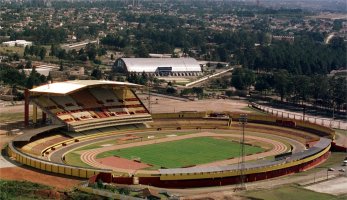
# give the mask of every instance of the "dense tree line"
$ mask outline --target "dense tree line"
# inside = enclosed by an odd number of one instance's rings
[[[85,48],[83,48],[78,51],[74,49],[67,51],[59,46],[54,44],[51,45],[51,50],[49,54],[50,56],[54,56],[60,59],[63,59],[73,61],[79,60],[80,61],[85,61],[90,60],[96,62],[100,62],[100,61],[96,59],[98,55],[99,56],[105,55],[107,53],[105,48],[99,48],[94,44],[88,43]]]
[[[21,86],[30,89],[34,87],[32,86],[37,86],[47,82],[47,80],[45,76],[39,74],[34,67],[29,75],[30,76],[26,76],[23,70],[18,70],[9,66],[4,64],[0,64],[0,79],[4,84],[12,86]]]
[[[342,38],[334,38],[330,45],[324,45],[313,41],[307,38],[300,39],[300,38],[292,44],[285,42],[275,42],[270,46],[263,46],[249,54],[245,53],[244,55],[246,58],[242,64],[252,69],[268,71],[275,69],[284,69],[293,74],[303,74],[307,75],[318,74],[326,74],[335,69],[347,67],[346,46]]]
[[[10,35],[10,39],[13,40],[22,39],[24,38],[28,40],[33,41],[37,44],[56,44],[61,43],[66,41],[67,36],[67,32],[65,29],[61,28],[53,28],[51,27],[47,24],[42,24],[37,27],[33,27],[31,28],[25,27],[23,31],[19,32],[13,31],[9,33]]]
[[[256,74],[251,70],[239,68],[239,69],[234,70],[231,82],[232,86],[238,89],[246,89],[254,85],[254,89],[264,95],[271,93],[277,94],[281,99],[281,101],[285,100],[296,103],[301,103],[305,102],[314,104],[320,106],[331,108],[342,109],[347,103],[347,81],[345,77],[335,76],[330,76],[318,74],[312,76],[292,74],[287,71],[282,69],[278,70],[273,73],[264,73]]]
[[[144,72],[140,75],[135,74],[137,73],[128,73],[126,78],[128,82],[134,83],[142,85],[146,85],[147,83],[150,79],[150,77]]]
[[[24,57],[29,56],[29,55],[32,56],[40,57],[41,61],[42,60],[45,58],[47,51],[45,47],[37,46],[34,45],[30,46],[26,46],[24,50]]]

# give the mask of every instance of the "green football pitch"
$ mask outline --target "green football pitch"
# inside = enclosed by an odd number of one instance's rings
[[[153,165],[153,168],[158,168],[162,167],[167,168],[173,168],[189,166],[200,164],[209,163],[214,161],[223,160],[233,157],[239,157],[240,153],[240,144],[238,143],[222,139],[217,139],[210,137],[201,137],[197,138],[193,138],[155,144],[110,151],[99,154],[96,158],[101,158],[113,156],[117,156],[129,159],[136,158],[140,158],[141,162]],[[245,150],[246,154],[252,154],[262,152],[263,148],[247,145],[245,145]]]

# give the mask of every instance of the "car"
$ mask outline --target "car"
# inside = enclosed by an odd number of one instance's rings
[[[335,171],[335,169],[333,168],[328,168],[328,171]]]
[[[345,169],[339,169],[339,172],[345,172]]]

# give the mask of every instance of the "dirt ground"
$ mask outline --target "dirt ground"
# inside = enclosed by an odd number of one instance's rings
[[[79,184],[82,180],[68,178],[66,177],[58,176],[55,174],[51,174],[45,173],[41,171],[38,171],[34,169],[23,167],[19,167],[15,166],[17,167],[1,168],[0,169],[0,179],[11,180],[24,180],[38,183],[51,186],[54,187],[59,190],[68,190]]]
[[[97,159],[96,160],[102,164],[110,166],[116,168],[123,168],[135,170],[142,169],[149,167],[151,167],[150,166],[144,163],[135,162],[135,161],[118,157],[113,156],[109,157]]]
[[[148,99],[148,95],[139,95],[145,106],[153,113],[179,112],[182,111],[208,111],[221,112],[225,111],[240,112],[250,112],[244,109],[247,108],[248,102],[244,100],[219,99],[208,99],[193,101],[183,101],[155,96],[151,96],[151,104],[149,107]]]

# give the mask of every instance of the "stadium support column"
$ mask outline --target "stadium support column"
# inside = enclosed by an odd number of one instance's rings
[[[228,123],[228,127],[231,127],[232,123],[232,118],[230,116]]]
[[[37,107],[34,103],[33,108],[33,115],[32,113],[33,123],[36,124],[37,122]]]
[[[24,109],[24,126],[27,127],[29,126],[29,93],[28,89],[25,89],[24,96],[25,94],[24,98],[25,96]]]
[[[46,113],[42,111],[42,124],[45,124],[46,122],[47,117]]]

